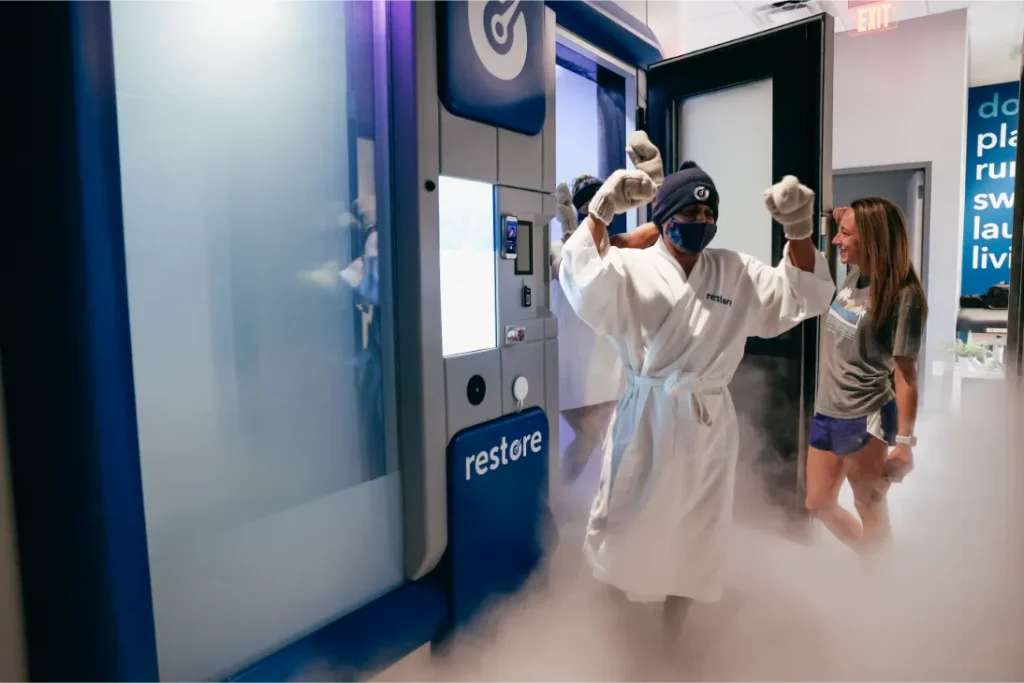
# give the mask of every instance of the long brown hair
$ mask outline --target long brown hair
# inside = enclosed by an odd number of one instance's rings
[[[900,208],[888,199],[877,197],[867,197],[852,201],[851,205],[869,273],[871,290],[870,315],[876,332],[897,310],[903,290],[908,289],[917,294],[922,306],[922,316],[926,319],[927,313],[926,297],[919,278],[913,266],[906,220]]]

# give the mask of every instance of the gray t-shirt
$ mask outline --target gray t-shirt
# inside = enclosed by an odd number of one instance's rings
[[[894,398],[891,376],[895,367],[894,356],[918,358],[923,328],[923,303],[918,295],[909,289],[904,289],[895,313],[876,331],[870,316],[870,285],[866,278],[861,278],[859,269],[853,268],[832,304],[825,321],[826,331],[821,355],[815,412],[837,418],[856,418],[868,416]]]

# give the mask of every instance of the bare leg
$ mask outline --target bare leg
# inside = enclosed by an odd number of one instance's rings
[[[807,487],[806,508],[812,513],[839,539],[852,547],[859,545],[863,532],[862,522],[852,513],[841,506],[838,501],[840,489],[852,465],[849,460],[852,456],[839,457],[832,453],[811,447],[808,452],[807,469]]]
[[[563,480],[570,484],[576,481],[592,455],[603,442],[616,405],[614,401],[561,411],[561,414],[573,431],[573,439],[567,446],[561,457],[561,469]]]
[[[883,476],[883,472],[888,452],[887,444],[876,438],[872,438],[864,448],[851,456],[853,463],[847,475],[853,490],[855,505],[863,524],[863,532],[860,542],[860,551],[864,552],[876,550],[884,547],[890,538],[891,533],[886,496],[887,485]]]

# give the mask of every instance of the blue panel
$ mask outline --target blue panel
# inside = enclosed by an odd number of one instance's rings
[[[990,286],[1010,281],[1010,253],[1012,237],[1018,114],[1019,81],[969,89],[967,120],[967,140],[963,253],[962,258],[961,296],[986,294]]]
[[[284,648],[227,680],[244,682],[267,681],[310,680],[310,674],[328,672],[331,680],[364,680],[372,674],[385,668],[433,639],[445,622],[448,614],[445,594],[435,578],[408,583],[291,645]]]
[[[615,3],[603,0],[547,0],[546,4],[555,10],[558,24],[609,54],[634,66],[646,67],[663,59],[659,43],[652,30]]]
[[[444,106],[455,115],[533,136],[542,130],[546,114],[543,37],[544,5],[537,2],[458,1],[438,2],[438,75],[439,95]]]
[[[492,597],[513,592],[520,587],[536,567],[543,552],[542,535],[547,518],[547,493],[549,438],[547,417],[542,410],[536,408],[463,430],[453,438],[448,447],[449,549],[446,566],[450,573],[453,623],[455,627],[464,626]]]

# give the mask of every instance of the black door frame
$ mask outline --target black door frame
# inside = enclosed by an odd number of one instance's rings
[[[1011,263],[1010,286],[1008,309],[1008,328],[1005,370],[1007,379],[1018,388],[1024,383],[1024,295],[1024,229],[1024,205],[1014,199],[1013,230],[1011,245]],[[1021,197],[1024,192],[1024,175],[1018,173],[1015,182],[1014,197]],[[1018,95],[1019,101],[1024,98],[1024,64],[1021,65],[1021,85]],[[1016,153],[1016,162],[1019,168],[1024,161],[1024,154],[1018,145]],[[1018,409],[1014,414],[1021,414]]]
[[[773,181],[777,181],[787,174],[796,175],[816,193],[815,216],[822,216],[818,247],[825,253],[834,280],[836,271],[827,247],[830,234],[829,222],[822,210],[832,206],[832,159],[831,146],[834,19],[826,13],[775,29],[652,65],[647,72],[647,131],[653,143],[662,151],[667,172],[676,169],[683,160],[677,141],[679,103],[688,98],[766,79],[773,80]],[[808,519],[804,509],[805,469],[809,427],[812,415],[820,340],[820,324],[815,318],[774,339],[748,338],[743,365],[752,365],[759,360],[774,360],[788,377],[772,390],[797,399],[791,403],[798,415],[795,431],[775,428],[762,435],[773,441],[768,449],[778,454],[786,465],[767,472],[772,496],[798,523]],[[771,229],[773,261],[780,260],[785,242],[781,226],[765,214],[765,229]],[[805,523],[798,528],[810,529]]]

